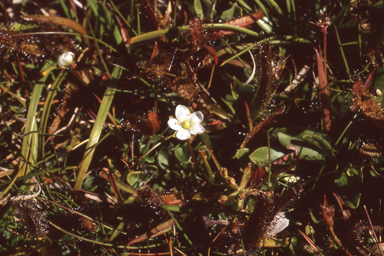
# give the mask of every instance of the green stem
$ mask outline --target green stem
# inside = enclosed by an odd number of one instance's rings
[[[128,21],[127,21],[116,6],[112,0],[109,1],[114,10],[119,16],[123,21],[131,30],[135,35],[138,35],[138,33],[133,29],[132,28]]]
[[[157,244],[142,246],[144,247],[136,247],[138,246],[132,247],[126,247],[125,245],[121,245],[117,246],[111,243],[106,243],[95,240],[94,240],[79,236],[75,234],[65,230],[60,227],[49,221],[49,225],[50,224],[55,228],[64,233],[68,235],[78,239],[81,241],[89,242],[93,244],[96,244],[108,247],[113,247],[127,249],[140,249],[153,248],[158,246]]]
[[[325,165],[323,165],[320,170],[318,175],[315,180],[314,185],[313,183],[312,190],[314,190],[315,189],[316,183],[320,178],[323,171],[325,167]]]
[[[348,65],[343,49],[340,39],[337,27],[335,23],[334,24],[335,32],[338,43],[342,57],[345,68],[348,73],[350,72],[349,69]]]
[[[86,12],[84,12],[87,22],[93,38],[95,40],[95,44],[99,55],[105,69],[107,74],[110,76],[110,73],[107,66],[101,53],[99,45],[96,39],[96,37],[91,25],[89,18]]]
[[[202,24],[202,28],[205,29],[209,30],[213,29],[220,30],[225,30],[232,31],[245,34],[251,36],[258,37],[259,39],[260,35],[258,33],[251,30],[233,25],[217,23],[213,23],[209,24]],[[127,44],[132,44],[141,42],[160,37],[165,36],[169,31],[170,33],[171,29],[164,29],[162,30],[158,30],[150,32],[133,37],[129,40]],[[185,31],[189,31],[190,29],[189,25],[186,25],[179,27],[176,29],[180,32]]]
[[[136,5],[136,9],[137,13],[136,18],[137,16],[137,25],[138,35],[142,34],[141,33],[141,29],[140,14],[140,6],[138,5]]]
[[[270,148],[271,150],[270,145],[269,132],[267,129],[267,134],[268,150],[268,191],[270,191],[271,187],[270,188],[271,180],[271,171],[272,173],[271,166],[271,153]]]
[[[340,140],[344,137],[345,134],[356,118],[357,116],[357,114],[355,114],[353,118],[348,124],[342,132],[336,141],[334,145],[335,145],[335,147],[339,144]]]

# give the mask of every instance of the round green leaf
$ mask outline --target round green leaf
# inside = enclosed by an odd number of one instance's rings
[[[269,154],[268,156],[269,151],[268,147],[262,147],[257,149],[248,157],[252,160],[251,161],[258,165],[265,165],[269,163]],[[275,150],[271,148],[270,151],[270,158],[271,162],[272,162],[284,156],[285,154],[281,152]]]
[[[163,149],[162,148],[159,152],[159,154],[157,156],[157,160],[160,167],[160,168],[165,170],[166,169],[169,167],[169,159],[171,155],[169,152]]]
[[[131,186],[135,188],[138,188],[140,186],[140,182],[144,182],[148,179],[148,175],[144,173],[140,172],[132,172],[127,175],[127,183]]]
[[[188,150],[188,147],[185,143],[182,147],[178,147],[174,152],[175,155],[178,160],[182,163],[188,163],[190,158],[190,154]]]

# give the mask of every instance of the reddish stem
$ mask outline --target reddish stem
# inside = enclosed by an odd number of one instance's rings
[[[28,21],[40,22],[51,23],[63,26],[68,27],[83,35],[84,44],[89,45],[89,41],[88,34],[84,27],[80,24],[73,20],[68,19],[63,17],[54,16],[34,15],[29,15],[27,16],[21,16],[21,19]]]

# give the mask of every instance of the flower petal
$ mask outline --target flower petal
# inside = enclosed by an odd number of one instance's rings
[[[183,129],[179,130],[178,129],[176,136],[179,140],[186,140],[190,138],[191,136],[191,135],[187,130]]]
[[[173,118],[171,119],[169,119],[168,122],[168,126],[172,129],[177,131],[183,129],[180,124],[178,120]]]
[[[193,124],[199,124],[203,121],[204,117],[203,113],[201,111],[197,111],[197,112],[192,113],[190,117],[190,123]]]
[[[186,106],[182,105],[178,105],[176,108],[175,113],[177,119],[182,122],[187,119],[188,119],[190,115],[190,111],[189,110]]]
[[[190,133],[194,135],[203,133],[205,130],[206,129],[202,126],[198,124],[196,124],[192,126],[188,131]]]
[[[66,52],[62,54],[58,57],[58,63],[59,67],[64,69],[71,66],[73,62],[75,54],[71,52]]]

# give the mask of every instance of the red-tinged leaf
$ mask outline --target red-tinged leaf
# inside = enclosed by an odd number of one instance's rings
[[[214,48],[210,46],[206,45],[204,47],[214,58],[215,64],[218,64],[218,57],[216,52]]]
[[[324,71],[322,59],[320,56],[319,52],[315,48],[317,63],[318,70],[319,86],[320,90],[319,94],[323,94],[324,93],[329,94],[329,92],[327,89],[327,80],[325,76]]]
[[[250,15],[246,15],[242,17],[231,20],[223,23],[223,24],[227,24],[236,26],[246,28],[253,24],[258,20],[264,17],[264,15],[263,11],[260,11],[253,13]],[[235,32],[231,31],[223,30],[219,30],[221,31],[216,31],[212,33],[212,38],[217,38],[221,36],[235,34]]]
[[[160,121],[157,114],[151,111],[147,113],[147,118],[132,114],[127,114],[124,116],[124,120],[122,124],[127,130],[141,134],[151,136],[157,133],[160,128]]]
[[[115,196],[118,200],[119,204],[120,203],[122,202],[122,198],[120,192],[117,187],[114,179],[110,171],[108,169],[108,178],[110,182]]]
[[[264,17],[264,15],[263,11],[260,10],[260,11],[253,13],[250,15],[246,15],[242,17],[236,19],[230,20],[232,21],[225,22],[225,24],[233,25],[246,28],[252,24],[253,24],[258,20]]]
[[[327,78],[324,71],[322,58],[320,56],[319,52],[315,48],[317,63],[318,70],[319,86],[319,96],[322,103],[323,109],[323,113],[325,124],[325,130],[329,132],[330,126],[330,93],[327,87]]]
[[[311,238],[310,238],[300,230],[298,230],[300,233],[305,239],[312,248],[314,251],[318,253],[319,252],[315,244],[312,240]]]
[[[333,223],[334,225],[333,218],[335,214],[335,209],[333,205],[328,205],[328,203],[325,194],[324,197],[324,205],[320,205],[321,210],[325,221],[330,229],[333,228]]]
[[[219,120],[212,121],[212,122],[207,125],[209,126],[217,126],[223,124],[223,122],[222,121],[218,119]]]
[[[192,48],[192,52],[194,52],[198,51],[206,45],[207,41],[207,39],[201,22],[199,18],[193,18],[189,20],[190,38],[190,43]]]
[[[149,231],[130,241],[126,246],[128,247],[134,244],[148,239],[159,235],[164,234],[171,230],[172,226],[175,224],[173,219],[171,219],[161,224],[160,224],[154,228]]]
[[[251,116],[249,106],[247,102],[245,101],[244,100],[245,110],[246,108],[247,119],[250,131],[254,130],[253,129],[252,117]]]
[[[342,212],[344,220],[348,220],[351,216],[351,214],[346,205],[339,195],[335,193],[333,193],[334,196],[338,202],[341,210],[342,210]]]
[[[150,21],[150,23],[145,23],[152,26],[154,28],[151,30],[160,30],[161,28],[160,24],[154,11],[148,0],[140,0],[141,9],[145,17],[147,17]]]
[[[120,32],[124,43],[128,42],[128,41],[130,38],[128,30],[128,27],[122,22],[120,17],[114,12],[113,11],[113,9],[109,3],[107,3],[108,6],[110,10],[114,13],[114,16],[120,29]]]

